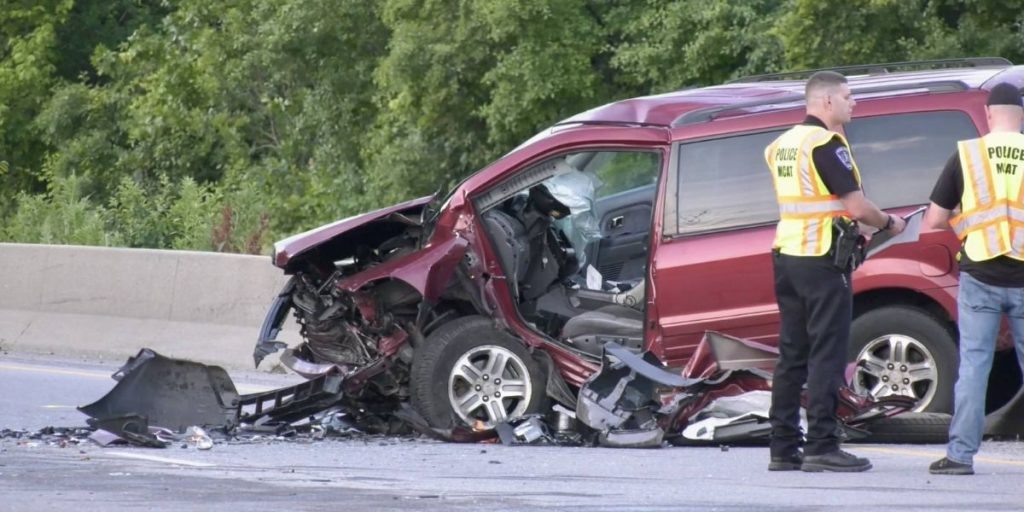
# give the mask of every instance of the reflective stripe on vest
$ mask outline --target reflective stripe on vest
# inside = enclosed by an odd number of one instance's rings
[[[843,204],[836,196],[829,193],[813,162],[813,149],[829,142],[833,137],[838,136],[844,145],[849,146],[841,135],[816,126],[798,125],[784,133],[765,149],[765,157],[772,174],[779,206],[780,221],[777,227],[774,247],[784,254],[802,256],[823,255],[829,250],[832,239],[832,221],[834,217],[848,215]],[[861,179],[855,163],[853,172],[858,185]]]
[[[958,144],[960,161],[964,179],[964,190],[961,199],[962,213],[951,221],[954,231],[963,242],[965,252],[972,261],[983,261],[1003,255],[1024,261],[1024,195],[1022,191],[1024,168],[1024,136],[1019,133],[995,132],[981,138],[962,141]]]

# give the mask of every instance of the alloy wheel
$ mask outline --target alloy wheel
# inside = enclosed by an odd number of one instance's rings
[[[877,398],[889,396],[904,396],[916,399],[918,403],[913,411],[923,411],[934,397],[937,389],[938,373],[935,359],[932,353],[921,341],[905,335],[889,334],[874,339],[867,343],[857,356],[857,369],[852,382],[854,390],[861,394],[869,394]]]
[[[468,425],[489,429],[511,418],[523,415],[526,411],[533,391],[530,377],[526,364],[518,355],[503,347],[495,345],[483,345],[475,348],[464,354],[453,366],[448,379],[448,396],[452,409]]]

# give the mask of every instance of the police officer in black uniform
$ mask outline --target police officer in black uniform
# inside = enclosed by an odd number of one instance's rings
[[[871,469],[870,461],[840,450],[835,413],[839,388],[843,385],[852,313],[851,264],[842,252],[842,262],[837,261],[837,229],[842,225],[857,238],[857,223],[899,234],[905,227],[904,219],[884,213],[863,195],[859,174],[846,140],[838,130],[851,119],[855,103],[845,77],[835,72],[824,71],[813,74],[806,84],[807,115],[803,122],[785,133],[766,149],[766,158],[773,175],[780,207],[780,220],[773,249],[776,294],[781,319],[778,362],[774,373],[770,419],[772,427],[769,471],[787,470],[856,472]],[[803,440],[799,420],[801,391],[806,383],[808,395],[808,429],[803,453],[799,450]]]

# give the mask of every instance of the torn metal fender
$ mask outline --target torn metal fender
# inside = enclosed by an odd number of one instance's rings
[[[87,415],[101,421],[114,418],[136,415],[146,418],[149,425],[166,428],[180,433],[190,426],[215,426],[233,430],[238,424],[239,394],[224,368],[188,361],[164,357],[149,349],[143,348],[136,356],[132,357],[111,377],[119,382],[99,401],[77,408]]]
[[[551,356],[548,352],[541,350],[533,351],[533,357],[543,366],[546,377],[546,384],[545,388],[547,395],[558,403],[562,404],[567,408],[575,409],[577,405],[577,396],[569,387],[565,380],[560,373]]]
[[[253,355],[256,368],[266,356],[279,350],[287,348],[287,343],[278,341],[277,338],[292,306],[292,294],[294,290],[296,277],[292,276],[272,303],[263,321]]]
[[[409,254],[380,264],[338,282],[337,287],[348,292],[355,292],[373,281],[384,279],[396,279],[406,283],[418,291],[427,302],[433,303],[440,297],[470,244],[467,240],[458,236],[453,236],[444,241]]]
[[[761,369],[769,372],[773,371],[778,357],[778,352],[777,348],[753,341],[732,336],[715,331],[706,331],[695,351],[684,368],[681,375],[691,378],[708,378],[722,371],[742,369]]]

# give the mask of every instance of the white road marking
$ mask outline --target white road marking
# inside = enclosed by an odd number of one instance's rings
[[[102,454],[116,456],[126,458],[143,460],[155,462],[159,462],[176,465],[181,465],[195,467],[215,467],[216,464],[163,457],[148,455],[136,453],[112,451],[106,452],[106,451]]]
[[[901,455],[924,458],[938,458],[945,455],[945,447],[936,450],[892,448],[859,446],[855,449],[865,451],[895,455]],[[975,456],[974,460],[993,464],[1015,466],[1024,466],[1024,460],[1017,460],[991,457],[985,456]]]
[[[38,366],[24,365],[9,363],[0,363],[0,370],[8,370],[50,374],[57,375],[66,375],[83,377],[101,379],[110,379],[110,373],[104,373],[95,371],[73,370],[55,368]]]
[[[105,373],[96,371],[80,370],[73,370],[41,366],[17,364],[13,363],[0,363],[0,370],[6,370],[48,374],[53,375],[64,375],[91,378],[94,379],[108,379],[112,381],[111,373]],[[241,394],[245,394],[256,393],[276,389],[268,386],[244,384],[240,385],[236,383],[236,389]],[[64,406],[54,406],[57,407],[66,407]]]

